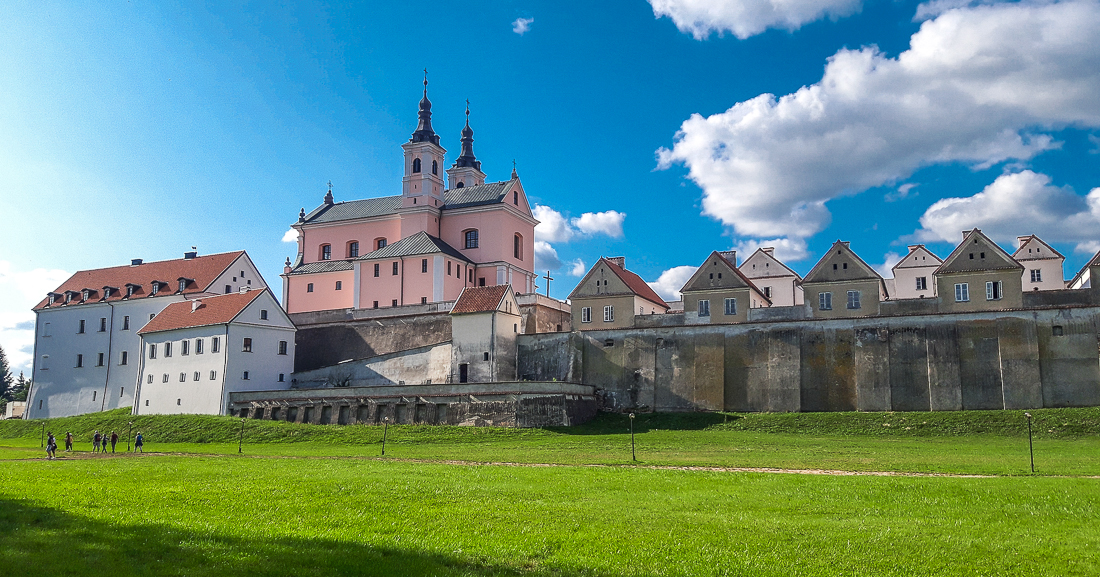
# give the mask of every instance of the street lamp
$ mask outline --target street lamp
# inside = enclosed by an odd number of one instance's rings
[[[242,453],[243,435],[243,431],[245,422],[245,418],[240,418],[241,426],[239,436],[239,441],[238,454]]]
[[[133,423],[131,420],[128,424],[127,450],[127,452],[130,452],[131,439],[132,433],[132,427]]]
[[[42,425],[40,444],[40,448],[44,448],[44,440],[45,434],[46,420],[43,420]]]
[[[635,413],[630,413],[629,416],[630,427],[632,450],[632,460],[636,462],[635,443],[633,424],[635,417]]]
[[[385,454],[385,446],[387,437],[388,429],[388,424],[390,419],[388,416],[383,418],[384,428],[384,433],[382,445],[382,456],[386,455]]]
[[[1035,471],[1034,460],[1033,444],[1032,437],[1032,415],[1029,413],[1025,413],[1025,417],[1027,418],[1029,437],[1029,449],[1031,465],[1031,470],[1034,474]]]

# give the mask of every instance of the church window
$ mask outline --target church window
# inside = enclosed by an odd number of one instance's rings
[[[379,249],[383,248],[387,246],[387,239],[385,238],[379,238],[375,240],[376,251],[378,249]]]
[[[331,245],[327,244],[320,245],[320,260],[331,260]]]
[[[437,161],[433,160],[432,163],[432,174],[437,176],[438,172],[438,166]]]
[[[398,261],[397,263],[396,261],[392,263],[392,275],[398,275]]]
[[[352,241],[348,243],[348,247],[347,254],[348,258],[357,258],[359,255],[359,245],[358,241]]]
[[[479,244],[479,233],[477,229],[471,229],[464,232],[465,246],[466,249],[478,248]]]
[[[335,290],[339,291],[342,290],[342,281],[336,281],[335,284]]]
[[[465,182],[459,181],[456,186],[456,188],[462,188],[465,186],[464,183]]]
[[[380,266],[379,262],[374,264],[373,276],[375,277],[379,277],[380,275]]]
[[[412,172],[415,173],[420,173],[421,171],[421,161],[418,157],[413,160]]]
[[[314,284],[312,283],[308,283],[307,286],[307,293],[311,293],[314,292]]]
[[[448,276],[451,274],[452,270],[452,264],[449,260],[447,263],[447,274]]]
[[[514,237],[513,247],[514,251],[514,258],[521,260],[523,259],[522,252],[522,239],[521,235],[517,234]]]
[[[396,299],[392,299],[391,306],[393,307],[397,307],[398,305],[398,300]]]
[[[422,259],[422,273],[427,273],[428,271],[428,260],[426,259]]]
[[[514,191],[513,194],[513,201],[514,205],[518,205],[518,191]]]

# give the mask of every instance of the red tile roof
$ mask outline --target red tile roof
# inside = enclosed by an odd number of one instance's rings
[[[627,285],[634,294],[661,306],[667,310],[669,307],[661,297],[657,295],[647,283],[634,273],[616,265],[609,260],[603,259],[608,268],[613,272]]]
[[[509,285],[497,285],[482,287],[467,287],[463,290],[451,311],[451,314],[460,314],[492,311],[497,309],[507,292]]]
[[[144,334],[164,331],[229,323],[244,309],[263,293],[267,289],[256,289],[241,293],[234,293],[178,302],[169,305],[139,330],[137,334]],[[197,307],[193,309],[194,303],[199,303]]]
[[[68,305],[63,305],[63,297],[58,297],[52,307],[81,305],[79,294],[84,289],[92,291],[87,304],[103,302],[103,287],[113,287],[112,293],[107,302],[145,298],[151,296],[152,281],[169,283],[159,289],[158,295],[177,294],[179,278],[190,279],[183,294],[190,294],[207,292],[210,284],[238,258],[244,254],[244,250],[226,253],[146,263],[130,266],[121,266],[77,272],[52,292],[61,295],[67,291],[72,291],[78,294]],[[136,285],[134,295],[125,299],[127,283]],[[48,297],[35,306],[34,310],[47,309]]]

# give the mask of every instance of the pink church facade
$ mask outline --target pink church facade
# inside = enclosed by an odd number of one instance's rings
[[[537,223],[515,169],[507,181],[486,183],[481,164],[473,155],[473,132],[468,119],[461,133],[461,154],[450,169],[443,170],[445,152],[431,126],[431,103],[426,96],[426,80],[424,96],[420,102],[419,124],[411,139],[402,145],[405,164],[401,195],[336,202],[330,189],[321,205],[307,214],[303,208],[293,228],[298,232],[298,255],[292,264],[288,258],[283,275],[283,304],[288,313],[341,309],[385,308],[455,300],[466,286],[511,285],[516,293],[534,293],[534,228]]]

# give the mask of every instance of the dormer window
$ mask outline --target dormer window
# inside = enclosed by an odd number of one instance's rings
[[[412,172],[415,173],[420,173],[421,171],[421,160],[418,158],[414,158],[412,168]]]
[[[149,293],[153,296],[157,295],[159,291],[161,282],[157,281],[153,281],[151,285],[151,293]]]
[[[182,293],[183,292],[184,292],[188,284],[189,280],[190,279],[181,278],[179,279],[178,280],[178,292]]]
[[[89,299],[90,295],[90,291],[87,289],[85,289],[81,291],[81,298],[82,302],[86,302]]]
[[[47,305],[52,305],[55,303],[55,299],[56,295],[53,293],[48,293],[47,297],[48,303],[47,301]]]
[[[135,291],[135,287],[136,285],[131,284],[127,284],[126,287],[126,298],[132,297]]]
[[[103,290],[103,300],[104,300],[108,299],[111,295],[113,291],[114,290],[110,287],[104,287]]]

